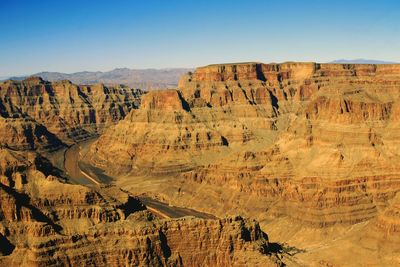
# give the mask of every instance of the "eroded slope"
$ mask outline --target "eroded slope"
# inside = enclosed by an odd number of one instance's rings
[[[262,232],[257,222],[235,217],[218,220],[204,220],[190,217],[172,220],[160,220],[155,218],[137,198],[112,186],[102,187],[95,190],[84,186],[67,184],[54,173],[48,173],[47,170],[53,170],[47,161],[34,152],[24,153],[0,149],[0,265],[15,266],[81,266],[86,265],[125,266],[129,265],[140,266],[219,266],[246,265],[275,266],[282,264],[274,254],[269,255],[269,246],[266,234]]]
[[[14,149],[32,149],[53,150],[58,148],[63,143],[68,144],[94,136],[100,133],[106,128],[120,120],[132,109],[139,105],[139,96],[143,93],[139,90],[133,89],[122,86],[113,87],[101,85],[79,86],[68,81],[48,82],[36,77],[31,77],[21,81],[14,81],[10,80],[0,83],[0,118],[1,144]]]
[[[146,95],[139,110],[134,110],[116,126],[106,131],[91,148],[90,157],[92,163],[120,177],[117,183],[138,193],[154,194],[174,204],[188,206],[219,215],[239,212],[259,219],[266,225],[274,225],[276,236],[299,244],[308,238],[332,236],[333,229],[345,229],[341,232],[353,235],[352,226],[360,225],[360,231],[354,234],[354,239],[363,240],[366,232],[380,236],[397,235],[396,196],[400,190],[400,150],[398,138],[400,131],[400,65],[364,65],[342,64],[290,63],[277,64],[245,63],[238,64],[213,65],[200,68],[181,78],[178,90],[159,91]],[[299,232],[290,233],[273,223],[283,219],[289,228],[298,225],[320,230],[319,234],[300,237]],[[395,241],[383,251],[374,250],[374,256],[357,259],[373,262],[386,253],[391,255],[386,263],[398,263]],[[371,238],[377,247],[385,243],[384,239]]]

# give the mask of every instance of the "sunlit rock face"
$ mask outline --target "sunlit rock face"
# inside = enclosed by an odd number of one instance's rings
[[[261,227],[271,232],[276,240],[306,247],[299,263],[315,263],[328,266],[342,265],[353,254],[357,265],[396,265],[399,253],[400,129],[400,65],[372,65],[299,63],[290,62],[281,64],[248,63],[211,65],[199,68],[181,78],[176,89],[154,91],[144,94],[124,87],[78,86],[66,81],[50,83],[37,78],[30,78],[21,82],[8,81],[0,84],[0,265],[51,265],[60,262],[66,265],[162,265],[166,266],[233,265],[267,266],[281,264]],[[114,178],[115,186],[94,189],[71,184],[44,158],[35,152],[52,150],[99,134],[99,138],[90,147],[82,160],[98,167]],[[218,220],[205,220],[192,218],[157,220],[135,196],[143,193],[172,204],[210,213],[222,218],[226,215],[238,214],[256,219],[261,223],[235,216]],[[313,243],[319,234],[322,242]]]
[[[50,82],[45,81],[38,77],[30,77],[22,81],[6,81],[0,84],[0,129],[1,135],[0,143],[14,149],[39,149],[46,150],[58,148],[63,143],[69,143],[82,140],[100,133],[106,128],[114,124],[125,116],[131,109],[136,108],[139,104],[142,91],[121,86],[112,87],[103,85],[79,86],[68,81]]]
[[[113,186],[106,186],[94,189],[79,185],[71,185],[58,176],[56,169],[51,167],[50,163],[34,152],[19,152],[0,148],[0,266],[85,266],[89,265],[104,266],[182,266],[216,265],[223,266],[242,265],[278,266],[282,263],[270,249],[267,236],[256,221],[244,219],[239,216],[217,220],[207,220],[190,217],[179,219],[157,219],[148,211],[138,198]]]
[[[155,191],[178,204],[190,200],[192,204],[208,211],[222,214],[238,209],[244,213],[258,218],[286,216],[311,226],[326,227],[338,224],[349,225],[374,219],[386,210],[391,200],[400,189],[400,143],[398,139],[400,135],[400,65],[373,65],[294,63],[279,64],[248,63],[232,64],[220,64],[201,67],[182,77],[176,90],[156,91],[143,97],[142,106],[103,134],[91,149],[91,159],[94,164],[104,168],[114,162],[107,170],[111,173],[138,175],[145,173],[156,175],[168,175],[180,186],[178,195],[163,188]],[[228,203],[224,195],[235,196],[237,201]],[[212,204],[207,205],[206,194]]]

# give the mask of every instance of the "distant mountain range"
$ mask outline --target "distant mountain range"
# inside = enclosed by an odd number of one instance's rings
[[[138,88],[146,90],[162,89],[176,87],[179,79],[182,75],[195,69],[187,68],[176,68],[154,69],[139,69],[117,68],[111,71],[103,72],[98,71],[96,72],[85,71],[68,74],[69,73],[51,72],[41,72],[29,76],[38,76],[45,80],[52,81],[65,80],[69,80],[74,83],[79,84],[90,84],[101,83],[109,85],[114,84],[123,84],[134,88]],[[346,64],[399,64],[394,62],[378,60],[360,59],[339,59],[327,63]],[[7,79],[20,80],[25,79],[27,76],[19,76],[15,77],[10,77]],[[0,80],[4,80],[8,77],[0,77]]]
[[[398,64],[397,62],[385,61],[379,60],[361,59],[340,59],[329,62],[329,63],[340,64]]]
[[[139,88],[147,90],[151,90],[160,88],[161,89],[172,87],[176,87],[180,76],[194,69],[186,68],[151,69],[140,69],[118,68],[107,72],[91,72],[87,71],[72,73],[71,74],[55,72],[42,72],[31,75],[34,76],[38,76],[45,80],[52,81],[65,80],[69,80],[74,83],[79,84],[92,84],[96,83],[111,84],[124,84],[134,88]],[[11,77],[8,79],[21,80],[28,76],[21,76],[19,77]]]

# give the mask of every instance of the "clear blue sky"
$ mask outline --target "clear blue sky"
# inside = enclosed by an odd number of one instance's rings
[[[84,0],[80,1],[68,0],[40,0],[34,1],[0,0],[0,76],[30,74],[42,71],[72,72],[86,70],[110,70],[117,67],[142,68],[192,67],[214,63],[246,61],[278,62],[287,61],[312,61],[325,62],[341,58],[362,58],[395,61],[400,61],[400,1],[324,0],[271,1],[209,0],[186,1],[180,0],[105,1],[97,0]]]

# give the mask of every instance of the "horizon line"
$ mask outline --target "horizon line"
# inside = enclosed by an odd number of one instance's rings
[[[54,71],[46,70],[33,73],[29,74],[18,74],[6,75],[0,76],[0,80],[5,80],[13,78],[21,78],[26,77],[35,76],[42,73],[57,73],[67,75],[72,75],[86,72],[91,73],[104,73],[125,69],[136,71],[153,70],[166,70],[189,69],[193,69],[217,65],[223,65],[246,64],[252,63],[263,64],[274,64],[297,63],[305,63],[328,64],[346,64],[369,65],[381,65],[400,64],[400,62],[382,60],[368,59],[359,58],[355,59],[347,59],[343,58],[326,62],[310,61],[293,61],[293,60],[277,62],[273,62],[273,61],[265,63],[260,61],[249,61],[235,62],[213,63],[209,64],[195,67],[164,67],[160,68],[152,67],[140,68],[120,67],[116,67],[109,70],[83,70],[71,72]],[[361,63],[354,61],[366,61]],[[372,63],[368,63],[369,60]]]

